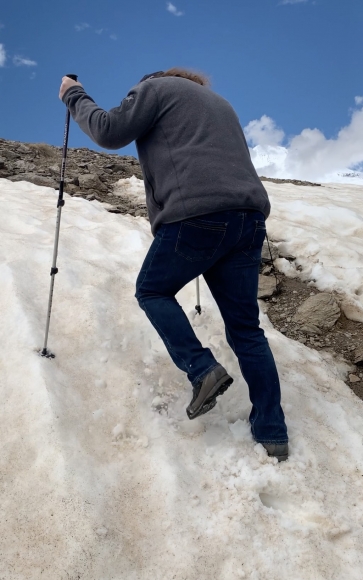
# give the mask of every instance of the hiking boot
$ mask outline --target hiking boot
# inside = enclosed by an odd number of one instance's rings
[[[272,444],[262,443],[263,447],[267,450],[268,456],[273,457],[277,457],[279,463],[280,462],[287,460],[288,456],[288,443],[284,444]]]
[[[221,365],[217,365],[214,369],[207,374],[193,389],[193,398],[186,410],[189,419],[193,419],[211,410],[216,404],[216,397],[224,393],[233,382],[233,380]]]

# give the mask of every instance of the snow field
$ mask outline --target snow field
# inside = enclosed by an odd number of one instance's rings
[[[36,351],[43,345],[55,224],[57,195],[52,189],[0,179],[0,185],[0,270],[2,293],[0,308],[2,406],[0,424],[2,445],[0,480],[2,486],[0,575],[9,580],[86,578],[90,580],[203,579],[233,580],[243,578],[254,580],[360,580],[362,567],[363,513],[363,404],[341,380],[344,367],[337,367],[331,358],[288,339],[273,329],[266,315],[260,317],[279,369],[290,440],[290,460],[278,465],[251,437],[248,422],[250,406],[247,390],[234,356],[226,344],[222,322],[207,288],[201,280],[202,316],[194,314],[195,284],[188,285],[177,295],[204,345],[209,345],[236,381],[209,414],[190,422],[184,410],[192,395],[186,377],[172,365],[164,346],[133,298],[136,276],[152,239],[146,220],[107,213],[100,203],[67,196],[62,215],[58,264],[48,347],[57,355],[52,361],[39,357]],[[310,197],[303,205],[309,213],[297,239],[291,210],[282,215],[277,188],[272,194],[271,237],[279,239],[302,262],[302,275],[308,275],[312,255],[306,251],[313,229],[309,215],[315,211]],[[321,241],[330,235],[345,247],[349,238],[325,224],[314,229],[318,258],[326,250]],[[346,278],[338,278],[349,297],[358,283]],[[351,267],[359,261],[359,249],[341,264]],[[356,207],[347,219],[355,223],[360,215]],[[350,233],[360,239],[359,228]]]
[[[136,202],[145,203],[145,190],[143,181],[137,178],[133,175],[132,177],[118,180],[115,184],[113,194],[119,196],[126,195],[132,199]]]
[[[267,231],[271,239],[277,242],[280,252],[297,257],[294,263],[280,257],[276,262],[277,267],[287,276],[313,281],[319,290],[338,293],[342,308],[346,316],[352,320],[363,322],[363,186],[353,185],[324,184],[320,187],[305,186],[301,187],[288,184],[276,184],[269,182],[263,182],[269,194],[272,207],[271,217],[267,220]]]

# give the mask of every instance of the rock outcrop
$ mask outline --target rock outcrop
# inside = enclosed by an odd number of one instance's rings
[[[321,186],[321,184],[319,183],[293,179],[272,178],[269,177],[261,176],[260,177],[261,181],[268,181],[279,184],[282,183],[290,183],[294,185],[305,186]]]
[[[143,180],[142,172],[138,161],[135,157],[93,151],[86,148],[68,148],[65,178],[65,191],[71,195],[81,196],[90,199],[90,195],[101,202],[116,203],[122,202],[119,196],[113,196],[114,184],[120,179],[134,176]],[[57,188],[59,184],[60,171],[62,154],[62,148],[41,143],[35,144],[21,143],[0,138],[0,177],[15,181],[25,180],[38,185]],[[123,213],[130,213],[130,208],[128,204],[119,211]],[[146,216],[146,207],[144,203],[144,213]]]
[[[325,292],[310,297],[298,308],[294,317],[293,318],[293,322],[299,324],[301,329],[304,333],[312,335],[317,334],[322,334],[322,330],[329,330],[333,327],[340,316],[341,312],[338,304],[333,295]]]

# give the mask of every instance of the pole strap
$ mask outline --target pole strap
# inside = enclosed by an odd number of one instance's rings
[[[275,285],[277,295],[279,292],[279,287],[280,281],[277,275],[276,269],[274,263],[271,250],[270,243],[267,232],[266,230],[266,237],[271,260],[272,271],[275,278]]]

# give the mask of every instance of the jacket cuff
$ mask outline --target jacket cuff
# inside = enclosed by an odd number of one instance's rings
[[[73,86],[67,89],[62,98],[62,102],[66,104],[67,106],[67,102],[68,97],[72,96],[73,92],[75,93],[81,90],[81,92],[85,94],[85,92],[84,88],[78,85],[77,86]]]

